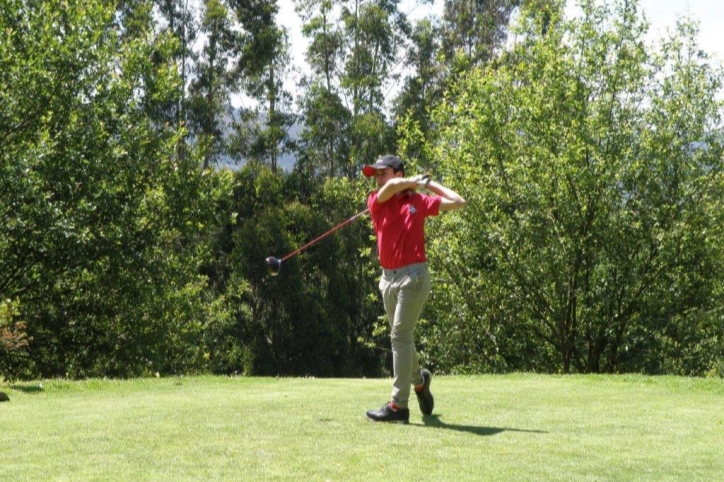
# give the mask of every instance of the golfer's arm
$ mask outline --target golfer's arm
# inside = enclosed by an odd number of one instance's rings
[[[455,210],[463,208],[466,204],[465,199],[461,197],[458,193],[434,181],[430,181],[427,187],[428,190],[442,197],[442,199],[440,206],[440,212]]]
[[[398,193],[408,189],[413,189],[417,188],[417,181],[405,178],[396,177],[391,179],[382,187],[380,189],[377,195],[377,203],[383,203],[390,199],[393,196]]]

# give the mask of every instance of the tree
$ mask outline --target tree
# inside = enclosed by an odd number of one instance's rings
[[[460,346],[458,353],[439,353],[449,367],[467,364],[491,369],[596,372],[636,371],[699,374],[711,369],[722,352],[721,342],[709,344],[705,340],[721,340],[722,327],[711,317],[719,303],[721,262],[714,240],[722,228],[720,216],[710,207],[721,203],[722,145],[720,110],[714,96],[722,84],[722,70],[711,66],[696,44],[696,27],[683,21],[672,38],[662,42],[660,52],[650,52],[643,40],[647,25],[637,13],[636,1],[617,0],[598,5],[593,1],[582,1],[583,17],[569,21],[549,21],[547,35],[540,35],[541,12],[527,11],[521,22],[523,40],[509,62],[496,69],[476,69],[457,87],[435,120],[445,127],[434,151],[443,175],[449,174],[470,203],[463,220],[453,218],[440,224],[432,250],[450,280],[449,297],[439,301],[435,313],[443,322],[430,332],[445,346]],[[443,234],[448,232],[460,233],[453,241]]]
[[[208,145],[203,164],[204,169],[218,163],[220,157],[226,153],[225,132],[228,126],[228,110],[230,94],[233,83],[233,77],[229,68],[233,56],[234,38],[230,17],[227,7],[218,0],[206,0],[204,6],[200,30],[206,37],[206,41],[200,53],[194,71],[195,75],[189,86],[188,113],[190,131],[198,143]]]
[[[371,319],[376,311],[376,303],[364,295],[376,282],[376,270],[362,270],[360,261],[369,266],[369,257],[360,257],[360,250],[369,243],[370,225],[362,220],[327,238],[284,262],[280,276],[270,277],[263,261],[265,257],[289,252],[309,241],[313,233],[325,232],[338,222],[354,214],[355,206],[363,205],[361,192],[358,186],[342,179],[329,179],[324,182],[295,173],[273,174],[268,166],[252,162],[247,164],[234,176],[233,211],[238,213],[237,219],[222,235],[223,257],[229,260],[228,282],[220,287],[228,306],[229,318],[215,320],[208,328],[208,345],[214,347],[210,361],[213,367],[223,373],[239,372],[251,375],[285,375],[352,376],[379,374],[381,364],[369,345],[359,341],[371,337]]]
[[[116,8],[116,23],[118,27],[123,33],[123,39],[127,41],[140,38],[153,32],[154,23],[153,16],[153,12],[154,0],[118,0]]]
[[[329,0],[310,0],[298,2],[297,9],[303,21],[302,33],[311,40],[306,56],[312,74],[301,82],[306,89],[300,103],[305,129],[301,134],[300,165],[311,174],[317,169],[326,168],[329,176],[338,175],[338,169],[345,164],[350,154],[350,114],[340,94],[338,78],[338,64],[343,53],[344,41],[342,33],[333,14],[333,3]]]
[[[393,103],[393,112],[396,129],[401,132],[416,132],[415,137],[408,135],[403,140],[403,153],[410,158],[416,159],[420,166],[427,168],[433,167],[433,160],[425,157],[428,153],[424,144],[436,134],[431,117],[432,110],[445,99],[445,92],[472,68],[496,68],[497,64],[506,61],[504,46],[508,35],[510,21],[514,13],[522,8],[538,12],[538,17],[541,21],[541,32],[547,29],[553,15],[561,13],[565,2],[537,0],[445,0],[442,20],[433,16],[419,20],[414,26],[410,45],[406,48],[405,65],[410,67],[398,96]]]
[[[355,178],[361,165],[383,153],[395,149],[394,131],[386,117],[386,90],[398,79],[393,71],[399,60],[403,43],[410,32],[409,22],[398,10],[396,1],[375,0],[371,1],[354,0],[335,3],[328,1],[314,1],[302,2],[297,6],[304,22],[303,31],[311,40],[307,55],[312,71],[311,76],[303,82],[307,88],[302,105],[304,122],[308,129],[303,135],[305,146],[301,159],[310,159],[316,166],[329,166],[330,175],[344,174],[350,178]],[[340,132],[345,136],[342,140],[333,141]]]
[[[509,19],[514,9],[520,5],[521,0],[446,0],[444,4],[442,36],[442,49],[448,66],[452,67],[457,57],[461,56],[469,66],[481,66],[494,58],[497,49],[501,48],[507,36],[507,27]]]
[[[423,145],[434,136],[434,126],[430,117],[432,111],[442,98],[444,93],[440,67],[438,61],[438,54],[440,49],[439,30],[429,18],[416,23],[411,38],[412,44],[407,52],[405,63],[413,68],[413,72],[405,78],[402,88],[393,105],[393,113],[398,129],[402,129],[406,134],[402,144],[402,150],[401,154],[408,158],[417,160],[421,167],[429,168],[433,161],[425,156],[430,152]],[[416,135],[412,136],[413,131]]]
[[[361,167],[383,153],[394,150],[394,133],[385,117],[385,97],[383,89],[391,81],[396,81],[396,75],[391,74],[392,68],[398,61],[403,43],[410,32],[409,21],[397,10],[398,0],[377,0],[373,1],[353,0],[349,4],[343,6],[341,15],[347,47],[346,53],[343,59],[344,69],[340,79],[340,85],[346,95],[351,115],[351,135],[350,164],[345,170],[350,179],[356,177]]]
[[[168,35],[129,35],[146,29],[140,21],[131,29],[119,28],[119,21],[128,20],[100,1],[17,2],[0,15],[0,50],[1,68],[0,136],[4,145],[0,155],[0,268],[0,297],[3,301],[0,331],[0,368],[4,377],[125,376],[196,369],[204,362],[199,341],[205,307],[200,303],[205,281],[198,277],[199,260],[205,255],[204,246],[195,243],[198,227],[210,219],[208,196],[213,196],[213,181],[201,175],[196,155],[191,149],[182,159],[176,149],[185,132],[150,115],[178,100],[179,75],[172,62],[161,62],[176,46]]]
[[[236,156],[250,160],[268,163],[275,173],[281,155],[293,149],[293,143],[288,132],[297,118],[291,110],[292,96],[286,89],[284,83],[287,77],[292,74],[292,68],[289,58],[289,47],[286,30],[276,25],[275,18],[278,9],[274,1],[247,1],[233,0],[232,4],[243,32],[240,36],[238,44],[239,59],[236,70],[237,78],[245,93],[253,102],[253,106],[241,110],[240,119],[235,123],[232,153]]]
[[[198,32],[198,27],[193,7],[188,0],[154,0],[165,23],[162,27],[162,31],[169,34],[176,39],[175,48],[169,52],[169,57],[175,62],[178,69],[181,81],[178,87],[179,93],[175,104],[167,107],[168,110],[166,114],[167,120],[180,127],[184,126],[187,120],[186,107],[186,98],[189,75],[195,61],[195,53],[193,48]],[[179,148],[183,153],[184,148],[182,144]]]

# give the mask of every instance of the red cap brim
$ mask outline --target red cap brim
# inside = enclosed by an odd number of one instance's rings
[[[369,165],[365,165],[362,169],[364,175],[369,178],[375,175],[376,169]]]

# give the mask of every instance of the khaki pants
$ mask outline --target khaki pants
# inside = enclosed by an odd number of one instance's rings
[[[424,305],[430,293],[431,285],[430,277],[426,263],[417,263],[394,270],[383,270],[379,286],[382,295],[387,317],[391,327],[391,341],[393,356],[393,370],[394,374],[393,387],[391,399],[398,407],[407,408],[411,385],[416,385],[423,382],[418,361],[418,357],[414,343],[414,329],[421,314]]]

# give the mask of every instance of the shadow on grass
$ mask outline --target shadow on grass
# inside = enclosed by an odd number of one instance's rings
[[[533,430],[528,430],[508,428],[488,427],[465,425],[447,424],[440,420],[440,415],[427,415],[423,417],[423,425],[414,425],[430,428],[436,428],[445,429],[468,433],[481,436],[489,436],[498,434],[502,432],[518,432],[543,434],[548,432]]]
[[[43,388],[39,386],[32,386],[14,385],[10,385],[10,388],[14,390],[29,394],[39,393],[43,392]]]

